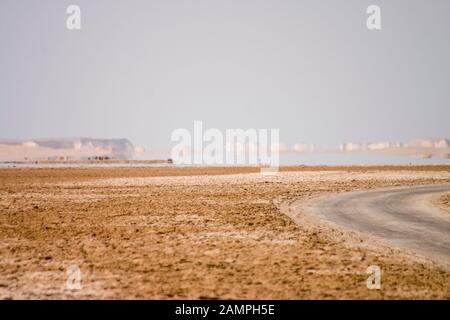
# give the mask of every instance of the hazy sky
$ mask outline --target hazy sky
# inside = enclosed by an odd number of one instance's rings
[[[164,0],[122,1],[0,0],[0,138],[34,138],[83,136],[99,138],[128,138],[134,143],[156,148],[171,147],[170,134],[176,128],[192,128],[194,120],[203,120],[205,128],[280,128],[280,139],[287,143],[304,142],[332,145],[347,141],[408,140],[419,137],[450,137],[450,0],[419,1],[302,0],[196,0],[182,1]],[[82,28],[79,32],[66,30],[66,7],[71,4],[80,5],[82,12]],[[366,9],[371,3],[381,6],[382,31],[369,31],[366,27]]]

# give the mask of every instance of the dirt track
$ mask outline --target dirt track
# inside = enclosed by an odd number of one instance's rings
[[[450,184],[443,185],[434,185],[407,187],[386,188],[368,191],[346,193],[332,197],[328,197],[310,206],[310,212],[316,216],[348,229],[375,236],[392,245],[401,247],[450,265],[450,216],[431,203],[434,195],[441,194],[450,190]]]
[[[310,199],[323,194],[382,187],[450,182],[450,167],[418,168],[376,168],[366,167],[344,168],[310,168],[298,167],[271,177],[253,173],[255,168],[170,169],[0,169],[0,298],[65,298],[255,298],[259,299],[338,298],[449,298],[450,270],[432,262],[416,260],[394,249],[381,249],[349,245],[341,231],[313,223],[299,226],[279,210],[279,202]],[[368,290],[365,285],[367,277],[366,268],[375,263],[383,269],[382,290]],[[80,267],[82,290],[66,289],[67,267],[74,264]]]

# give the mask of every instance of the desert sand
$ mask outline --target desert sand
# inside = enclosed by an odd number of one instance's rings
[[[443,210],[449,212],[450,214],[450,193],[446,193],[448,194],[441,195],[438,199],[438,204]]]
[[[133,299],[137,298],[154,299],[384,299],[450,299],[450,267],[367,239],[362,235],[334,228],[319,221],[305,219],[303,224],[293,221],[283,209],[286,204],[340,192],[387,187],[450,182],[450,166],[360,167],[285,167],[275,176],[262,176],[256,168],[144,168],[0,169],[0,299]],[[369,290],[366,286],[366,268],[371,265],[379,265],[382,271],[382,290]],[[81,290],[67,288],[67,267],[77,265],[81,272]],[[448,195],[439,203],[448,205]]]

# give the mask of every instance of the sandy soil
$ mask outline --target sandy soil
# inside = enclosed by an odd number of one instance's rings
[[[425,260],[416,259],[395,249],[349,245],[345,240],[348,235],[313,221],[305,225],[297,224],[280,210],[280,204],[300,199],[307,200],[323,194],[391,186],[450,182],[450,167],[367,167],[284,168],[277,176],[262,176],[253,168],[209,168],[57,169],[0,169],[0,299],[148,298],[152,299],[253,298],[259,299],[374,298],[407,298],[450,299],[450,271],[448,267]],[[382,271],[382,290],[369,290],[366,286],[366,268],[371,265],[379,265]],[[66,287],[67,267],[77,265],[81,271],[81,290],[70,290]]]
[[[440,206],[443,210],[448,212],[449,214],[450,212],[450,193],[446,193],[448,194],[441,195],[438,199],[438,206]]]

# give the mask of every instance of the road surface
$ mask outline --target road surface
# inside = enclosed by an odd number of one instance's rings
[[[344,193],[321,200],[310,206],[310,213],[345,228],[383,238],[387,243],[406,248],[423,255],[436,258],[446,262],[450,262],[450,214],[442,211],[431,204],[430,197],[441,193],[450,192],[450,184],[444,185],[430,185],[381,189],[370,191]]]

